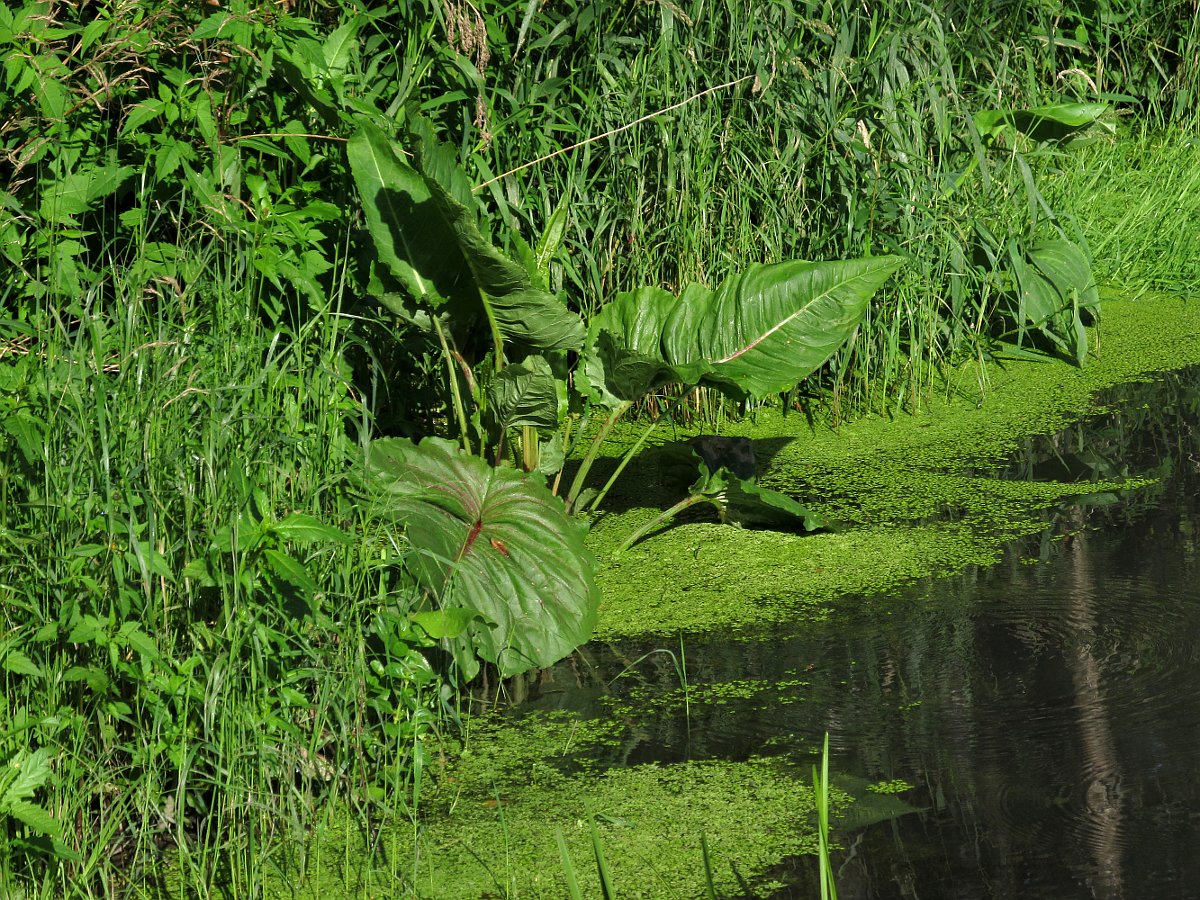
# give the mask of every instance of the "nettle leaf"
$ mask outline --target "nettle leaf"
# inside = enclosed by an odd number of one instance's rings
[[[275,576],[284,580],[302,591],[305,597],[310,597],[316,592],[316,586],[310,577],[304,565],[293,557],[285,553],[268,548],[263,551],[264,560],[270,572]]]
[[[44,673],[25,653],[18,649],[5,649],[0,645],[0,664],[6,671],[16,674],[40,678],[44,678]]]
[[[327,525],[311,515],[300,513],[293,513],[269,526],[272,532],[286,541],[305,544],[318,542],[351,543],[353,538],[334,526]]]
[[[462,650],[469,647],[473,654],[496,665],[504,677],[555,663],[591,637],[599,601],[594,559],[584,546],[586,525],[567,516],[562,500],[552,495],[538,480],[514,469],[496,469],[445,440],[427,438],[418,445],[400,438],[374,441],[366,461],[367,482],[374,490],[380,513],[402,523],[412,552],[406,563],[421,584],[446,609],[463,608],[487,621],[471,623],[462,637],[452,640],[449,648],[468,668],[467,677],[475,673]]]
[[[48,749],[44,748],[32,752],[21,750],[6,763],[3,778],[4,789],[0,794],[0,811],[19,801],[28,800],[50,779],[52,754]]]
[[[40,211],[43,218],[49,222],[68,225],[76,224],[74,217],[87,211],[95,201],[115,192],[125,180],[135,172],[131,166],[97,166],[70,174],[50,185],[43,196]]]
[[[16,800],[7,804],[0,811],[18,820],[38,833],[54,836],[61,836],[61,828],[46,809],[28,801]]]

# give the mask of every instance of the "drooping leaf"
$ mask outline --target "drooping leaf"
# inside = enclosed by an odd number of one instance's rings
[[[712,472],[697,452],[693,451],[700,464],[700,477],[690,490],[693,495],[702,495],[717,508],[723,521],[739,525],[782,526],[802,525],[806,532],[829,526],[827,521],[787,495],[758,485],[753,478],[740,478],[724,465]]]
[[[396,153],[387,137],[375,126],[364,120],[347,144],[347,155],[363,207],[363,211],[378,257],[411,297],[428,308],[438,308],[456,298],[462,299],[461,271],[454,266],[462,260],[453,252],[454,235],[435,209],[428,184],[416,169]]]
[[[1009,247],[1010,266],[1017,284],[1016,307],[1010,311],[1020,329],[1033,328],[1082,368],[1087,362],[1088,340],[1083,315],[1098,318],[1100,300],[1089,260],[1084,250],[1072,241],[1060,239],[1039,244],[1023,255],[1016,243]]]
[[[684,367],[673,366],[664,355],[663,337],[667,321],[681,301],[676,296],[661,288],[644,287],[637,290],[618,294],[589,322],[587,347],[575,383],[592,401],[613,409],[624,403],[638,400],[647,393],[666,384],[698,382],[711,368],[706,361],[697,360]]]
[[[993,140],[1005,131],[1012,129],[1036,141],[1060,141],[1094,124],[1109,109],[1105,104],[1093,103],[1061,103],[1025,109],[997,110],[982,110],[974,115],[974,124],[982,137]]]
[[[633,532],[616,552],[621,553],[684,510],[697,505],[707,504],[716,508],[722,521],[740,526],[751,525],[779,528],[793,528],[798,525],[809,531],[831,527],[832,523],[786,495],[758,485],[753,478],[739,478],[724,463],[714,468],[694,444],[688,448],[686,465],[699,476],[691,486],[687,497]]]
[[[522,355],[538,351],[579,349],[584,333],[581,321],[559,298],[534,284],[528,271],[494,247],[480,229],[477,201],[464,186],[461,170],[417,123],[423,121],[413,115],[410,127],[419,131],[412,139],[420,151],[412,163],[403,158],[380,130],[364,118],[348,145],[348,159],[363,203],[369,231],[379,257],[412,300],[430,310],[446,306],[462,322],[474,318],[494,320],[502,340]],[[397,313],[411,317],[411,311],[397,302]],[[397,300],[386,295],[380,299],[391,307]]]
[[[282,579],[300,590],[306,598],[312,596],[316,592],[316,587],[303,564],[291,555],[268,548],[263,551],[263,557],[269,571],[275,576]]]
[[[456,200],[436,182],[430,181],[431,193],[441,215],[451,229],[480,299],[490,310],[505,341],[526,352],[577,350],[583,344],[584,330],[582,322],[558,297],[536,286],[527,270],[494,247],[480,232],[476,213]]]
[[[119,636],[127,645],[152,661],[157,662],[162,660],[157,645],[152,637],[143,630],[137,622],[126,621],[119,630]]]
[[[383,439],[372,444],[366,463],[368,484],[374,487],[381,513],[402,523],[412,552],[407,562],[412,572],[443,608],[464,608],[479,612],[489,624],[472,623],[463,638],[480,658],[496,664],[504,677],[553,663],[590,638],[600,597],[594,578],[594,559],[582,544],[587,526],[567,516],[562,502],[535,479],[513,469],[496,469],[445,440],[427,438],[418,445],[404,439]]]
[[[666,384],[683,383],[686,379],[681,373],[667,363],[655,352],[642,352],[632,349],[617,335],[605,329],[601,331],[589,348],[576,373],[575,385],[593,402],[610,409],[616,409],[639,399],[651,391]]]

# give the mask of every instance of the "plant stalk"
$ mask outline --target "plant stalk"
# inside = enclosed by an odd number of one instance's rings
[[[573,512],[575,503],[600,447],[618,420],[632,405],[632,401],[625,401],[612,411],[593,440],[585,457],[573,481],[566,500],[567,512]]]
[[[664,414],[650,424],[635,443],[627,452],[605,485],[590,506],[591,511],[595,511],[632,458],[641,448],[649,436],[663,420],[671,418],[679,406],[696,391],[697,386],[693,385],[676,398]]]
[[[663,522],[667,521],[684,510],[699,503],[706,502],[712,502],[710,497],[702,494],[691,494],[686,498],[660,514],[647,524],[634,531],[616,551],[614,555],[622,553]]]
[[[452,400],[454,406],[460,429],[463,447],[466,453],[472,454],[471,444],[466,416],[458,384],[453,358],[442,328],[436,316],[431,316],[435,331],[445,358],[448,372],[448,377]]]

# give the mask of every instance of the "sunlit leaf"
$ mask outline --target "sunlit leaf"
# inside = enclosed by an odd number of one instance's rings
[[[411,549],[407,566],[444,609],[463,608],[479,613],[488,623],[472,623],[463,638],[477,656],[497,665],[504,676],[552,664],[591,637],[600,595],[594,579],[594,560],[583,544],[587,526],[567,516],[562,502],[534,478],[513,469],[497,469],[444,440],[428,438],[418,445],[398,438],[373,442],[367,461],[368,484],[374,487],[378,511],[402,523]]]

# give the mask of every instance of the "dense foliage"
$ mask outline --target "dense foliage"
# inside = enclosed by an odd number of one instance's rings
[[[552,496],[536,474],[559,472],[585,409],[610,417],[679,385],[760,403],[789,388],[840,415],[868,407],[900,410],[923,402],[946,364],[1032,347],[1084,365],[1097,298],[1093,270],[1160,287],[1200,282],[1182,240],[1108,208],[1090,229],[1079,199],[1094,189],[1124,115],[1155,129],[1192,123],[1200,43],[1191,6],[1158,0],[1079,4],[901,3],[873,8],[847,3],[412,2],[368,7],[317,0],[265,4],[26,0],[0,7],[0,179],[0,679],[0,895],[105,896],[175,880],[256,896],[267,861],[295,871],[306,830],[336,805],[369,824],[382,815],[416,816],[433,734],[457,715],[456,678],[487,661],[508,675],[582,641],[596,600],[585,550],[563,524],[566,567],[576,578],[573,620],[531,639],[509,605],[478,613],[448,576],[445,552],[477,552],[481,584],[500,576],[529,535],[492,529],[492,486],[544,509]],[[790,284],[765,329],[793,319],[801,271],[787,260],[852,260],[881,276],[842,303],[854,310],[782,383],[755,372],[740,336],[705,332],[704,322],[742,303],[753,284]],[[453,523],[415,527],[411,517],[429,512],[422,451],[452,475],[485,485]],[[457,439],[460,445],[383,443],[395,465],[386,481],[365,468],[376,437]],[[1164,208],[1146,188],[1140,215],[1191,214],[1183,198]],[[1196,167],[1168,162],[1160,184],[1175,185]],[[1139,247],[1178,264],[1139,269]],[[627,311],[660,310],[654,335]],[[583,481],[558,491],[581,508]]]

